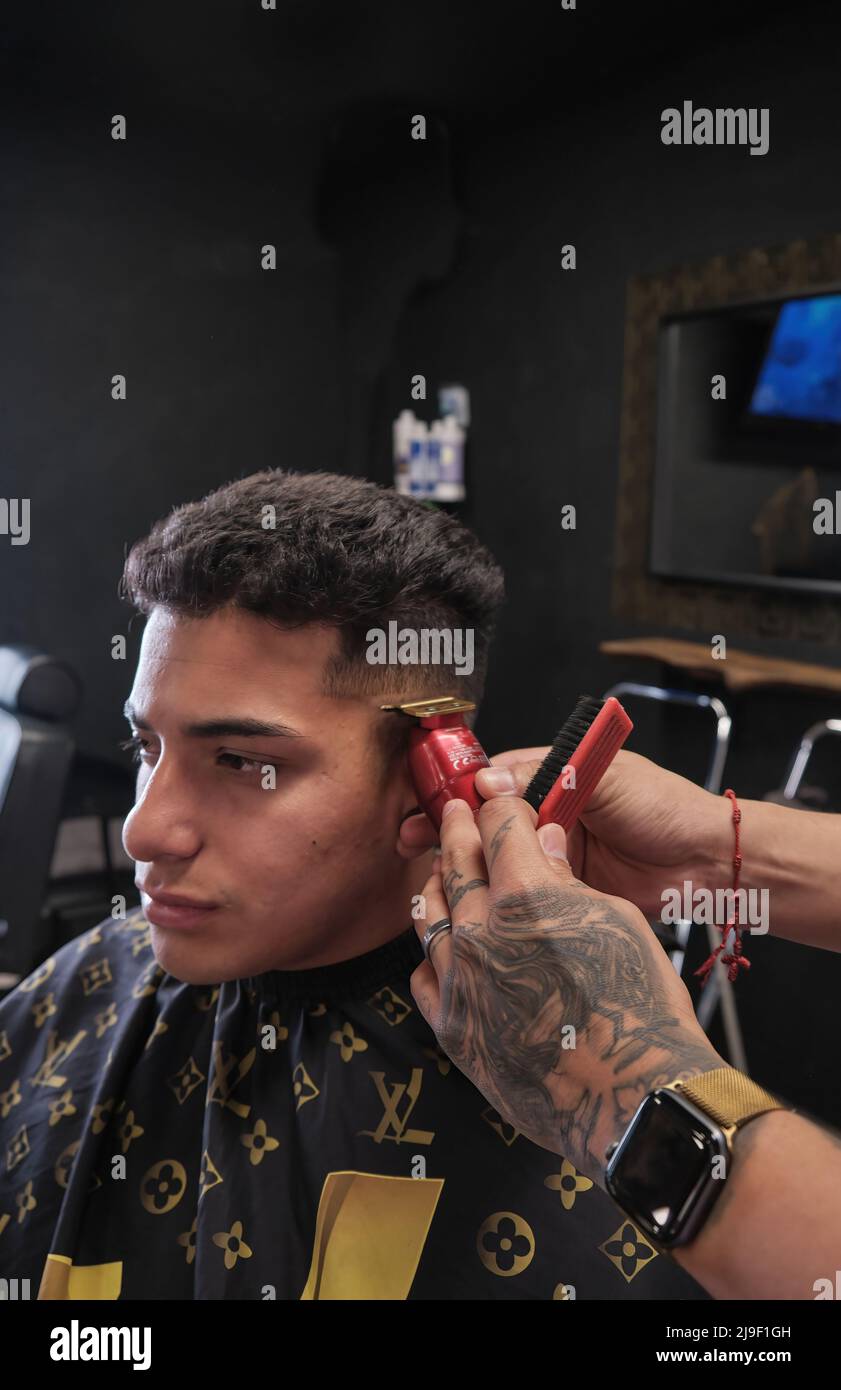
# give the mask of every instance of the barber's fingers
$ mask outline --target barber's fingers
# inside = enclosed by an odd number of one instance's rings
[[[490,768],[480,768],[476,774],[475,788],[484,799],[508,793],[522,797],[526,789],[542,763],[544,757],[550,750],[546,747],[507,751],[494,757]]]
[[[492,758],[492,767],[478,770],[475,781],[476,789],[485,801],[497,796],[514,795],[523,797],[527,788],[549,751],[549,747],[534,747],[515,750],[508,750]],[[570,832],[567,843],[567,856],[576,876],[584,879],[585,848],[586,836],[582,821],[577,821]]]
[[[419,965],[410,978],[410,987],[420,1012],[433,1029],[440,1010],[440,984],[447,972],[452,969],[453,959],[452,933],[448,931],[442,931],[436,935],[431,944],[428,958]],[[422,891],[425,909],[423,916],[415,919],[415,928],[421,942],[428,927],[451,916],[443,888],[441,874],[434,871],[427,880]]]
[[[567,852],[567,837],[562,827],[556,823],[551,822],[537,829],[537,837],[540,842],[544,852],[552,866],[558,868],[564,877],[567,876],[562,867],[564,865],[569,866],[569,860]]]
[[[476,775],[475,784],[479,795],[484,799],[507,793],[522,796],[550,749],[546,746],[535,746],[521,749],[506,750],[491,757],[491,768],[480,768]],[[409,860],[419,857],[438,842],[434,825],[423,812],[418,810],[404,819],[400,824],[397,848],[399,855]]]
[[[414,972],[411,982],[412,992],[428,1023],[439,1014],[441,985],[454,968],[454,937],[462,924],[469,923],[484,925],[487,919],[487,876],[480,837],[472,809],[461,799],[446,804],[441,831],[441,850],[435,861],[440,870],[431,874],[422,891],[425,902],[424,917],[416,920],[417,935],[422,939],[428,927],[445,918],[451,919],[452,931],[437,933],[429,948],[429,959]]]
[[[548,867],[558,877],[571,883],[575,882],[575,877],[566,858],[553,856],[553,842],[563,851],[566,839],[560,826],[542,827],[539,836],[536,832],[537,812],[519,797],[498,797],[484,803],[479,812],[478,825],[494,898],[512,892],[522,892],[545,880]]]
[[[521,749],[506,750],[491,757],[491,767],[479,769],[476,778],[476,787],[483,800],[507,792],[522,796],[529,783],[550,750],[548,746],[535,746]],[[433,824],[421,810],[405,817],[400,826],[397,849],[402,857],[410,860],[419,857],[435,844],[438,838]],[[512,780],[503,777],[502,781],[495,780],[494,773],[511,771]]]
[[[487,898],[488,878],[482,848],[482,842],[472,809],[465,801],[457,799],[445,804],[441,830],[441,872],[444,889],[455,931],[465,922],[485,921],[487,913]]]
[[[535,813],[526,803],[514,798],[505,802],[497,827],[490,836],[491,818],[484,808],[480,813],[480,824],[484,817],[486,832],[481,834],[471,809],[463,800],[454,803],[442,822],[442,847],[422,891],[424,915],[414,921],[418,937],[422,940],[427,928],[449,917],[453,930],[437,933],[429,948],[429,956],[413,973],[410,980],[411,992],[423,1017],[434,1030],[440,1015],[442,987],[455,968],[454,934],[458,932],[460,921],[486,924],[489,910],[488,891],[484,881],[485,853],[493,853],[493,834],[497,834],[497,859],[501,854],[501,838],[516,828],[506,813],[513,809],[531,851],[537,845],[537,853],[519,860],[507,849],[501,866],[503,876],[496,874],[493,880],[495,891],[528,888],[534,883],[545,882],[547,867],[571,882],[575,881],[565,855],[566,837],[561,827],[555,824],[544,826],[534,834]],[[523,872],[532,876],[515,883],[509,875],[517,873],[520,861],[529,865]],[[450,865],[449,894],[445,890],[442,872],[445,863]],[[467,892],[458,892],[467,885]]]

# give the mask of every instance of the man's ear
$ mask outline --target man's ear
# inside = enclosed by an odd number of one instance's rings
[[[399,781],[399,798],[400,816],[396,846],[397,853],[403,858],[411,860],[422,856],[438,841],[433,825],[419,806],[409,766],[407,754],[395,765],[395,775]]]
[[[437,842],[437,836],[431,823],[419,807],[409,764],[408,731],[405,727],[403,734],[386,759],[386,780],[390,804],[396,801],[398,816],[395,850],[403,859],[414,860],[428,852]]]
[[[435,827],[425,814],[416,807],[404,816],[400,823],[396,847],[398,855],[409,860],[416,859],[436,847],[438,842]]]

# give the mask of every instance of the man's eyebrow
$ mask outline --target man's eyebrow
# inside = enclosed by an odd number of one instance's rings
[[[302,738],[307,737],[286,724],[265,721],[249,717],[221,716],[215,718],[185,725],[182,731],[186,736],[209,738],[227,736],[250,738],[255,737],[281,737]],[[126,701],[123,712],[127,720],[139,729],[150,730],[151,726],[140,713],[135,710],[130,701]]]

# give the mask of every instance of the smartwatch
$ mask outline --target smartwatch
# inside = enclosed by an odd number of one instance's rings
[[[768,1111],[787,1108],[779,1100],[733,1067],[722,1067],[684,1081],[677,1081],[651,1091],[641,1102],[621,1139],[607,1148],[605,1186],[617,1204],[656,1247],[666,1250],[688,1243],[697,1235],[710,1213],[727,1180],[734,1136],[742,1125]]]

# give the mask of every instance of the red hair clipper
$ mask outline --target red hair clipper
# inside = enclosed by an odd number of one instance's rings
[[[621,705],[613,696],[604,701],[582,695],[522,797],[538,812],[538,827],[554,820],[568,831],[577,820],[619,749],[634,726]],[[409,764],[419,805],[440,833],[444,803],[452,799],[464,799],[476,813],[483,802],[473,785],[476,772],[491,764],[475,735],[464,721],[464,714],[476,708],[473,702],[449,696],[379,708],[404,713],[418,721],[409,738]]]
[[[474,733],[464,722],[464,714],[476,708],[475,703],[458,697],[446,696],[397,705],[381,706],[382,710],[399,711],[419,721],[409,736],[409,764],[419,805],[435,826],[436,831],[440,831],[444,803],[452,799],[463,799],[476,813],[482,804],[482,799],[474,788],[475,773],[482,767],[490,766],[490,762]]]

